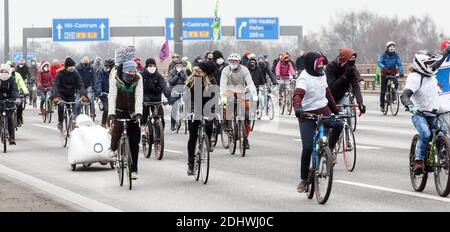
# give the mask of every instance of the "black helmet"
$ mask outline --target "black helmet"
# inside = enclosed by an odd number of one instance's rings
[[[106,59],[104,62],[104,66],[106,67],[113,68],[115,65],[115,60],[112,58],[108,58],[110,59]]]

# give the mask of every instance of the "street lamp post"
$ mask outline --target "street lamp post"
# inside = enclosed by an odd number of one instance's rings
[[[175,21],[174,28],[174,39],[175,53],[180,54],[178,55],[183,56],[183,22],[182,17],[183,19],[182,10],[182,0],[174,0],[174,17]]]
[[[5,0],[4,3],[4,25],[5,35],[4,42],[4,59],[5,63],[8,59],[9,60],[10,49],[9,38],[9,0]]]

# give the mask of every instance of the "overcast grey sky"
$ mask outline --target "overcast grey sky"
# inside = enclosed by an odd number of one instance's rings
[[[280,17],[280,25],[303,25],[305,33],[316,31],[335,17],[337,12],[348,10],[367,9],[383,16],[397,16],[404,18],[411,16],[420,16],[429,15],[436,23],[439,29],[450,36],[450,22],[449,18],[450,0],[421,1],[417,0],[323,0],[319,1],[273,0],[220,0],[220,15],[223,25],[235,25],[235,17]],[[11,44],[20,46],[22,39],[22,27],[51,27],[53,18],[98,18],[103,17],[110,18],[110,26],[163,26],[166,17],[173,17],[173,0],[129,0],[125,1],[73,0],[10,0],[11,14]],[[215,0],[183,0],[184,17],[212,17]],[[3,46],[3,4],[2,2],[0,22],[2,26],[0,41]]]

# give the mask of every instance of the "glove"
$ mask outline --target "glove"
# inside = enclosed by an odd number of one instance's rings
[[[221,99],[222,105],[226,105],[228,100],[228,97],[224,96],[222,96]]]
[[[142,115],[140,114],[136,114],[133,118],[133,120],[140,122],[142,122]]]
[[[15,101],[15,102],[16,105],[20,105],[21,103],[21,99],[19,98],[18,97]]]
[[[86,97],[88,96],[82,96],[81,99],[83,102],[87,102],[90,100]]]
[[[295,114],[297,118],[299,118],[303,117],[304,113],[304,112],[300,107],[299,109],[295,109]]]
[[[416,115],[417,111],[416,107],[413,105],[409,105],[408,107],[408,111],[412,113],[414,115]]]
[[[56,97],[53,99],[53,103],[56,105],[59,105],[60,104],[60,100],[62,100],[58,97]]]
[[[404,74],[402,72],[400,75],[400,78],[403,78],[404,76]]]
[[[367,113],[366,112],[366,106],[362,104],[360,104],[359,107],[360,112],[363,114]]]
[[[254,102],[258,102],[259,98],[258,96],[253,96],[253,100]]]

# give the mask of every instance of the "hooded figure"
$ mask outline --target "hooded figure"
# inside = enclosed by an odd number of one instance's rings
[[[220,51],[214,51],[213,54],[213,60],[216,65],[216,70],[214,74],[214,78],[215,77],[217,83],[220,83],[220,79],[222,74],[223,69],[228,66],[228,63],[225,62],[225,59],[223,55]]]
[[[252,79],[254,83],[257,88],[257,90],[259,90],[258,86],[265,85],[266,82],[265,77],[259,67],[258,64],[257,60],[254,58],[250,58],[252,59],[249,59],[247,68],[248,68],[252,77]]]
[[[20,103],[19,93],[15,79],[12,75],[12,71],[9,64],[2,64],[0,67],[0,100],[5,101],[3,100],[8,100],[13,102],[9,102],[4,105],[8,108],[13,108],[16,103]],[[15,138],[15,126],[13,122],[14,111],[12,110],[7,111],[8,125],[8,131],[10,136],[9,141],[10,145],[16,145]],[[4,112],[3,105],[0,105],[0,111]]]

